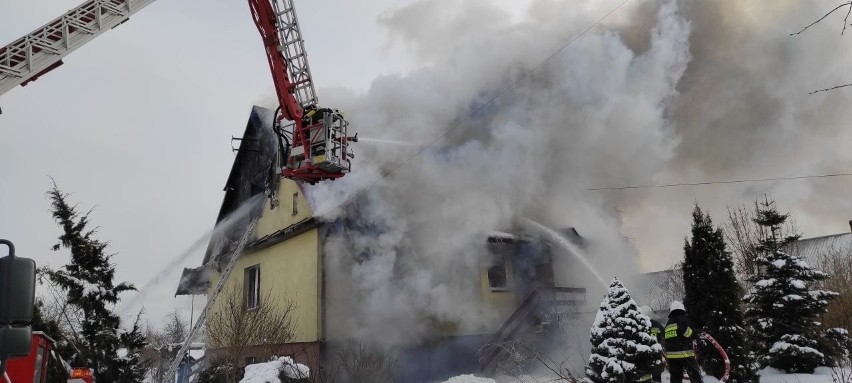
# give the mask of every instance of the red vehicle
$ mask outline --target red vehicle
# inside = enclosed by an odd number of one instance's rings
[[[53,348],[54,340],[39,330],[32,333],[32,340],[30,353],[27,357],[13,358],[8,360],[7,371],[8,376],[11,383],[46,383],[48,364]],[[72,368],[69,372],[69,376],[68,383],[94,383],[93,371],[88,368]]]
[[[13,358],[8,360],[7,373],[11,382],[14,383],[23,382],[46,383],[47,369],[50,354],[53,348],[54,340],[42,332],[35,330],[32,334],[31,350],[28,356],[19,358]]]

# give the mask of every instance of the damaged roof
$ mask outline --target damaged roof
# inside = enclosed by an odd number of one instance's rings
[[[205,294],[210,283],[204,275],[204,271],[213,260],[234,250],[237,243],[251,220],[261,215],[265,192],[271,183],[278,182],[278,171],[275,163],[277,159],[278,145],[277,138],[272,129],[274,114],[272,110],[254,105],[250,114],[244,133],[239,140],[239,144],[233,164],[224,187],[225,194],[216,221],[215,228],[207,247],[202,266],[192,269],[184,269],[175,295]]]

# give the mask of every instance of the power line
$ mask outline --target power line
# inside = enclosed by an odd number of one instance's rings
[[[521,77],[501,91],[487,102],[477,107],[471,112],[467,114],[457,123],[444,131],[427,144],[423,146],[406,158],[393,166],[388,170],[382,172],[380,176],[356,192],[349,198],[345,200],[327,212],[335,211],[358,197],[363,193],[372,188],[385,178],[389,176],[434,145],[450,133],[454,131],[468,121],[474,115],[483,110],[505,94],[512,90],[518,85],[566,49],[577,40],[606,19],[631,0],[624,0],[595,22],[561,46],[561,47],[530,70],[524,73]]]
[[[654,185],[638,185],[632,186],[604,187],[590,188],[585,190],[592,191],[617,190],[639,189],[656,188],[664,188],[688,186],[698,186],[724,184],[750,183],[757,182],[764,182],[784,180],[796,180],[816,178],[824,178],[848,176],[852,176],[852,173],[831,173],[833,174],[812,175],[781,177],[754,179],[720,180],[722,181],[711,181],[688,183],[677,183]]]

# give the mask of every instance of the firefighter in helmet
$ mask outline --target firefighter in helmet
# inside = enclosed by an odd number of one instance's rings
[[[684,370],[692,383],[703,383],[698,364],[696,360],[693,345],[693,341],[697,335],[694,330],[690,327],[686,314],[685,308],[682,302],[678,301],[672,301],[670,307],[670,311],[667,324],[664,330],[665,353],[671,376],[670,383],[682,383]]]

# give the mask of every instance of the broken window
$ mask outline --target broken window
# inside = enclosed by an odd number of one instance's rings
[[[260,272],[259,265],[255,265],[245,269],[244,276],[245,306],[246,309],[254,309],[260,306]]]
[[[489,286],[492,291],[504,291],[508,290],[508,277],[507,266],[504,258],[501,257],[494,266],[489,268],[487,274]]]

